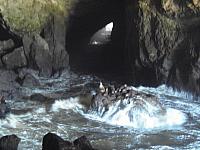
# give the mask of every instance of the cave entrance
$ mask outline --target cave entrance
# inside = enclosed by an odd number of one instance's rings
[[[79,1],[73,10],[71,15],[69,17],[66,40],[68,53],[69,53],[70,66],[71,70],[78,72],[90,74],[94,74],[100,76],[105,76],[113,78],[114,76],[119,77],[124,77],[127,81],[127,75],[130,71],[128,66],[126,62],[125,53],[125,40],[126,24],[124,7],[124,1],[118,0],[103,0],[99,1],[90,0],[86,1]]]

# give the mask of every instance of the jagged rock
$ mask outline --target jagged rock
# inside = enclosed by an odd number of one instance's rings
[[[30,55],[29,53],[30,58],[29,63],[30,67],[34,69],[39,70],[39,75],[42,76],[50,77],[52,74],[52,59],[51,52],[50,52],[48,43],[39,35],[35,34],[33,37],[33,43],[31,44],[30,51]]]
[[[0,140],[0,149],[3,150],[17,150],[18,149],[18,145],[21,139],[19,138],[15,135],[6,135],[8,136],[3,136]]]
[[[4,56],[2,60],[3,60],[3,62],[5,65],[7,69],[14,69],[21,68],[27,66],[27,61],[25,56],[23,47],[22,47],[15,49],[13,52],[8,54]]]
[[[141,0],[136,2],[132,2],[132,7],[127,8],[128,13],[135,17],[135,22],[134,20],[128,25],[127,29],[133,28],[134,34],[127,35],[127,50],[131,55],[130,60],[134,74],[135,79],[138,84],[148,85],[152,86],[153,85],[167,84],[176,88],[194,93],[195,94],[200,94],[200,81],[199,54],[200,43],[199,36],[200,32],[199,28],[200,20],[199,18],[200,12],[199,10],[192,1],[183,1],[173,0],[161,1],[145,0],[143,1]],[[131,16],[126,18],[127,21],[130,20]],[[136,43],[132,45],[129,43]]]
[[[130,111],[129,115],[131,120],[131,111],[133,110],[137,110],[145,112],[150,115],[154,116],[163,115],[166,113],[166,110],[159,101],[158,97],[137,90],[132,87],[130,87],[126,85],[124,85],[118,88],[114,88],[114,86],[109,85],[105,87],[105,91],[102,92],[100,88],[95,95],[93,95],[91,102],[91,110],[96,112],[102,117],[103,117],[105,113],[111,109],[113,108],[110,108],[118,103],[119,103],[119,106],[114,106],[119,108],[115,111],[113,115],[119,111],[124,109],[128,107],[132,108],[128,111]],[[149,111],[149,106],[153,106],[152,109],[154,106],[154,109],[150,110]]]
[[[52,76],[57,73],[61,74],[62,71],[69,68],[69,60],[67,52],[65,49],[65,40],[64,24],[59,23],[63,21],[59,21],[52,19],[44,28],[42,34],[42,38],[41,36],[37,34],[33,35],[24,35],[23,40],[24,48],[26,57],[28,61],[28,67],[37,70],[39,70],[39,75],[48,77]]]
[[[52,56],[52,60],[53,74],[54,74],[63,70],[69,68],[69,56],[66,50],[66,43],[65,39],[66,35],[66,25],[65,18],[61,17],[63,16],[56,15],[52,15],[44,27],[42,32],[41,34],[44,39],[45,39],[49,46],[50,52]]]
[[[49,133],[45,135],[43,139],[42,150],[94,150],[91,145],[87,138],[84,136],[81,137],[77,139],[73,142],[66,141],[62,139],[62,138],[57,135],[52,133]]]

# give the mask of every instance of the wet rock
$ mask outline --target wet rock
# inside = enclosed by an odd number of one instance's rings
[[[106,91],[102,92],[102,84],[101,87],[95,96],[94,94],[93,97],[91,101],[91,109],[96,112],[102,117],[103,117],[105,113],[111,109],[112,109],[112,106],[118,107],[116,113],[121,110],[122,110],[127,107],[130,107],[129,115],[131,115],[131,111],[133,110],[137,110],[145,112],[149,115],[155,116],[164,115],[166,112],[166,110],[159,101],[158,97],[157,97],[153,95],[142,92],[135,89],[126,85],[121,86],[118,88],[113,88],[113,85],[111,86],[104,87]],[[149,106],[152,106],[152,109],[149,109]]]
[[[70,150],[70,147],[72,150],[72,143],[71,143],[67,141],[65,141],[60,137],[55,134],[51,133],[46,134],[43,138],[42,149],[43,150],[61,150],[63,149]]]
[[[43,102],[50,101],[53,99],[48,97],[47,97],[39,93],[35,93],[37,94],[33,94],[30,96],[30,100],[33,101]]]
[[[52,133],[49,133],[45,135],[43,139],[42,150],[94,150],[91,145],[87,138],[84,136],[81,137],[77,139],[73,142],[66,141],[62,139],[62,138],[57,135]]]
[[[15,69],[25,67],[27,66],[27,61],[25,56],[23,47],[22,47],[15,49],[13,52],[8,54],[4,56],[2,60],[3,60],[3,62],[5,65],[7,69]]]
[[[21,139],[15,135],[6,135],[8,136],[3,136],[0,140],[0,149],[3,150],[17,150],[18,149],[18,145]]]
[[[17,74],[12,71],[6,70],[0,70],[0,95],[5,96],[6,99],[7,97],[12,98],[13,96],[17,96],[19,94],[17,89],[21,86],[15,81],[17,77]]]
[[[30,87],[39,87],[40,85],[40,83],[38,77],[38,72],[30,69],[24,68],[20,69],[18,69],[18,75],[16,79],[16,82],[20,84],[21,86]]]
[[[39,80],[32,75],[30,74],[26,74],[24,77],[24,79],[22,85],[26,87],[36,87],[40,86],[40,84]]]
[[[77,150],[94,150],[91,145],[89,141],[86,137],[87,136],[83,136],[77,139],[73,142],[74,145]]]

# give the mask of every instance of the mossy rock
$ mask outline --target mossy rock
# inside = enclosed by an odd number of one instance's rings
[[[71,7],[73,0],[16,0],[0,0],[0,8],[2,15],[3,13],[4,18],[12,29],[18,32],[40,32],[40,31],[42,27],[45,23],[48,18],[49,15],[52,14],[61,15],[59,16],[67,17],[69,11]]]

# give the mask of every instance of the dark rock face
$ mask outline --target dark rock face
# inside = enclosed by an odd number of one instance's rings
[[[49,133],[45,135],[43,139],[42,150],[94,150],[91,145],[87,138],[84,136],[81,137],[77,139],[73,142],[66,141],[64,140],[60,137],[55,134],[51,133]]]
[[[18,149],[18,145],[20,141],[20,137],[19,139],[16,135],[7,135],[9,136],[5,136],[0,139],[0,149],[3,150],[17,150]]]
[[[41,33],[41,35],[45,40],[48,43],[51,56],[52,56],[52,74],[54,74],[57,72],[61,73],[62,70],[67,69],[68,69],[69,65],[69,57],[67,52],[65,48],[66,48],[65,38],[66,36],[66,25],[65,18],[62,17],[57,15],[58,16],[51,16],[49,20]]]
[[[137,4],[135,9],[128,9],[130,13],[134,10],[137,15],[136,20],[132,23],[137,31],[135,35],[127,35],[127,39],[132,39],[132,44],[136,37],[138,42],[132,46],[134,47],[132,49],[128,44],[130,43],[126,43],[128,52],[133,52],[130,60],[133,66],[133,70],[135,75],[135,80],[140,84],[158,85],[164,83],[179,89],[189,91],[196,94],[200,94],[200,85],[199,78],[200,80],[199,55],[199,39],[198,37],[200,33],[198,28],[199,24],[198,16],[199,12],[193,2],[190,2],[193,7],[188,7],[189,3],[176,1],[156,2],[149,0],[139,1]]]
[[[29,53],[30,59],[29,64],[31,68],[40,70],[39,71],[41,76],[47,76],[47,77],[52,75],[52,69],[51,56],[50,52],[49,47],[46,41],[38,35],[34,35],[33,37],[33,41],[31,45],[30,46],[30,55]]]

